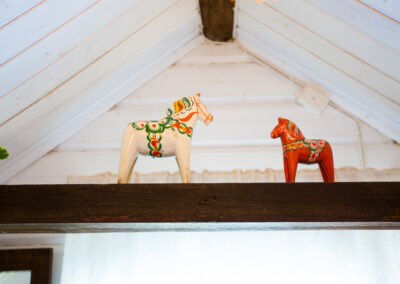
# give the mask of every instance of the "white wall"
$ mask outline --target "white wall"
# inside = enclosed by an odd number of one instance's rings
[[[178,232],[85,234],[75,234],[66,236],[64,265],[62,275],[62,284],[84,283],[88,284],[117,283],[269,283],[294,283],[336,283],[391,284],[400,282],[400,231],[347,231],[284,231],[250,232]]]
[[[131,121],[149,119],[160,119],[174,100],[200,92],[202,100],[214,116],[214,121],[207,127],[200,123],[195,126],[192,143],[191,169],[198,172],[207,171],[223,171],[257,169],[283,169],[280,141],[270,139],[269,134],[275,125],[279,116],[288,118],[296,122],[307,138],[319,138],[327,140],[332,144],[336,168],[353,167],[360,169],[369,168],[381,169],[400,168],[400,147],[383,135],[364,123],[341,111],[333,104],[328,105],[318,116],[296,102],[295,94],[302,89],[299,85],[272,69],[255,61],[244,53],[235,43],[219,44],[205,42],[169,68],[161,73],[101,116],[9,181],[10,184],[27,183],[66,183],[68,177],[94,175],[109,172],[116,175],[118,169],[120,141],[124,126]],[[147,157],[140,157],[134,170],[140,173],[148,173],[164,171],[174,172],[178,170],[174,158],[155,159]],[[300,165],[299,169],[316,168],[311,166]]]

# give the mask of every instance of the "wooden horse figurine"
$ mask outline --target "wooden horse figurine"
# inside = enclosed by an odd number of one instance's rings
[[[330,145],[327,141],[316,139],[305,139],[305,138],[299,128],[292,122],[283,118],[278,119],[278,124],[271,133],[271,137],[274,139],[280,137],[283,149],[284,166],[286,182],[295,182],[297,166],[299,162],[309,164],[314,163],[318,163],[324,182],[334,182],[334,168],[332,150]]]
[[[207,125],[213,120],[213,117],[204,105],[200,100],[200,93],[194,96],[190,97],[183,97],[182,99],[175,101],[171,107],[167,109],[166,117],[158,121],[136,121],[130,124],[126,127],[123,135],[119,168],[118,183],[126,183],[128,182],[136,162],[138,153],[159,158],[161,157],[176,156],[176,159],[183,183],[190,183],[190,147],[193,129],[198,118]]]

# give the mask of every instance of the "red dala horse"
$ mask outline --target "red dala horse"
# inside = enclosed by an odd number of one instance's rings
[[[284,170],[285,172],[286,182],[295,182],[297,168],[298,162],[309,164],[314,163],[318,163],[324,182],[334,182],[334,167],[332,151],[330,144],[326,141],[318,139],[305,139],[305,138],[299,128],[292,122],[283,118],[278,118],[278,125],[271,131],[271,137],[275,139],[280,136],[283,150]]]

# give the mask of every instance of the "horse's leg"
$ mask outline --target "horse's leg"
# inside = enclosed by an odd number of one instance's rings
[[[137,152],[136,155],[134,159],[133,160],[132,164],[129,169],[128,175],[128,179],[127,182],[128,182],[131,176],[135,165],[138,157],[137,156]]]
[[[322,161],[319,161],[318,164],[323,178],[324,182],[329,182],[329,179],[324,165]]]
[[[188,143],[183,143],[184,141],[180,143],[179,142],[177,143],[176,152],[176,158],[181,177],[182,183],[190,183],[190,144]]]
[[[180,175],[181,175],[181,180],[183,183],[183,176],[182,178],[183,169],[182,171],[181,166],[177,157],[175,157],[178,167]]]
[[[322,162],[327,175],[327,182],[333,182],[335,181],[334,170],[334,165],[332,149],[331,150],[330,144],[327,144],[321,156],[322,156]]]
[[[287,154],[287,164],[289,175],[289,181],[290,183],[294,183],[295,182],[296,174],[298,163],[298,153],[297,153],[294,151],[288,151]]]
[[[287,157],[285,157],[283,158],[284,168],[285,178],[287,183],[291,182],[290,181],[290,175],[288,167],[288,162]]]
[[[137,160],[137,154],[138,154],[133,144],[128,149],[126,153],[121,153],[120,163],[119,167],[118,182],[120,184],[124,183],[128,183],[129,180],[133,170],[135,164]]]
[[[134,144],[134,130],[129,126],[125,130],[123,136],[121,150],[119,167],[118,180],[118,184],[124,183],[128,183],[130,176],[132,172],[137,159],[137,152],[136,148]]]

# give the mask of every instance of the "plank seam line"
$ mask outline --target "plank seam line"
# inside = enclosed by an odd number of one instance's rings
[[[17,154],[13,156],[12,160],[10,160],[8,164],[12,163],[11,164],[11,166],[13,166],[17,163],[18,165],[21,155],[22,157],[26,154],[25,153],[30,151],[33,149],[37,149],[44,143],[49,140],[49,138],[53,137],[59,133],[60,132],[59,127],[55,129],[54,129],[49,133],[46,134],[31,144],[28,148]],[[173,51],[170,50],[163,53],[157,58],[161,58],[165,55],[163,54],[168,54],[172,55],[178,51],[179,49],[178,50],[174,49]],[[85,115],[92,110],[85,109]],[[164,62],[160,62],[154,63],[154,61],[153,60],[152,64],[162,64]],[[68,121],[67,120],[67,124],[64,124],[64,126],[72,123],[74,122]],[[196,34],[200,34],[197,32],[199,32],[197,28],[194,30]],[[190,35],[194,32],[192,31],[184,36]],[[104,95],[101,99],[103,100],[105,97]],[[14,171],[14,175],[16,175],[15,170],[11,170]],[[165,60],[165,57],[164,59],[161,60]],[[139,75],[142,76],[142,74]],[[1,174],[0,177],[1,179]]]
[[[293,83],[299,87],[303,87],[304,82],[308,80],[304,79],[299,79],[299,71],[296,71],[297,75],[292,75],[289,71],[283,70],[278,65],[267,60],[260,55],[260,47],[257,47],[253,44],[256,40],[258,45],[266,45],[265,43],[261,42],[252,35],[246,35],[246,31],[242,33],[246,40],[241,39],[243,38],[238,39],[241,48],[247,52],[256,62],[260,62],[263,66],[270,67],[278,72],[288,79],[293,81]],[[371,112],[371,109],[364,106],[360,107],[358,103],[350,99],[343,96],[343,91],[334,88],[331,92],[333,96],[331,101],[336,103],[340,105],[345,109],[354,109],[354,107],[358,107],[358,113],[359,117],[363,119],[367,124],[376,129],[376,126],[373,126],[368,122],[369,120],[365,118],[368,117],[367,112]],[[375,113],[374,116],[376,118],[387,121],[388,119],[393,122],[393,119],[384,114],[380,113]],[[389,130],[392,134],[388,134],[384,131],[377,131],[388,137],[392,137],[393,134],[393,130]],[[293,66],[293,65],[289,67],[293,70],[298,70],[298,66]],[[381,127],[388,125],[384,123],[380,123]],[[386,129],[388,130],[396,128],[392,126]],[[346,107],[341,104],[345,102]],[[341,103],[337,102],[339,99]],[[250,40],[253,43],[249,43]]]
[[[37,76],[41,73],[57,63],[62,59],[73,52],[74,51],[80,48],[85,44],[90,41],[99,34],[100,34],[106,29],[120,20],[120,18],[131,12],[132,10],[136,8],[141,4],[145,2],[145,0],[142,0],[142,1],[138,3],[121,15],[113,20],[108,24],[104,26],[98,30],[81,42],[79,43],[74,47],[65,52],[55,60],[47,65],[37,72],[30,77],[26,79],[13,88],[2,95],[0,96],[0,100],[1,99],[7,96],[23,85]]]
[[[39,102],[47,97],[57,90],[59,88],[67,83],[81,73],[87,69],[98,61],[105,56],[121,45],[128,40],[135,34],[143,29],[149,25],[159,17],[171,9],[180,2],[183,0],[179,0],[181,1],[176,2],[171,6],[167,9],[163,11],[154,18],[129,35],[121,41],[112,47],[104,53],[95,59],[87,65],[77,72],[58,85],[46,94],[36,100],[12,116],[2,123],[0,124],[0,128],[1,127],[6,124],[20,114]]]
[[[23,53],[30,48],[34,46],[52,34],[56,32],[60,29],[64,27],[66,25],[88,11],[90,9],[99,3],[100,3],[101,0],[98,0],[92,4],[65,22],[39,39],[23,49],[16,54],[12,56],[0,64],[0,68],[1,67],[8,63],[18,56]]]
[[[374,13],[376,13],[380,14],[386,18],[397,23],[400,23],[400,21],[399,21],[396,19],[380,11],[372,6],[368,5],[368,4],[363,2],[359,0],[356,0],[357,2],[371,10],[373,10]],[[383,1],[386,2],[386,1],[387,0]]]
[[[304,0],[299,0],[301,1],[306,5],[307,5],[323,14],[327,17],[332,19],[336,22],[344,26],[358,34],[363,37],[373,42],[392,53],[398,56],[400,56],[400,52],[396,49],[394,49],[375,38],[370,36],[369,36],[356,28],[348,24],[336,17],[326,12],[318,7],[313,5],[309,3]]]
[[[389,98],[385,95],[384,95],[370,87],[366,85],[362,82],[335,66],[325,60],[324,59],[313,52],[307,49],[306,49],[297,43],[278,32],[264,24],[258,19],[249,14],[243,10],[240,10],[246,15],[254,20],[259,23],[267,29],[271,31],[281,37],[285,39],[291,43],[295,45],[304,51],[310,54],[318,59],[324,63],[330,66],[336,70],[357,82],[367,88],[394,104],[399,105],[397,102],[393,101],[393,99]]]
[[[115,49],[115,47],[122,45],[125,42],[135,34],[149,25],[154,21],[161,15],[168,12],[169,10],[174,8],[174,6],[178,3],[184,1],[182,0],[181,0],[176,3],[166,10],[165,10],[155,18],[151,20],[151,21],[147,23],[138,30],[134,32],[128,36],[127,37],[105,53],[96,59],[95,61],[88,65],[77,73],[76,73],[54,89],[42,97],[37,100],[29,106],[25,108],[17,114],[12,117],[2,124],[0,126],[2,126],[7,123],[16,116],[32,106],[45,98],[55,91],[57,89],[84,71],[99,60]],[[52,111],[53,111],[58,108],[53,108]],[[139,53],[143,51],[142,49],[141,51],[137,53]],[[193,15],[192,13],[189,15]]]
[[[362,59],[351,53],[345,49],[321,35],[306,26],[286,15],[282,12],[272,6],[271,5],[264,2],[264,5],[268,7],[289,20],[290,21],[298,25],[311,33],[315,35],[322,40],[326,42],[352,57],[374,70],[388,77],[400,85],[400,81],[383,71],[379,69]],[[368,36],[367,39],[371,39]]]
[[[42,0],[27,10],[16,16],[6,23],[1,26],[0,27],[0,31],[5,28],[9,25],[16,21],[20,18],[24,16],[32,11],[42,4],[48,0]],[[17,1],[19,0],[15,0],[13,1]]]

